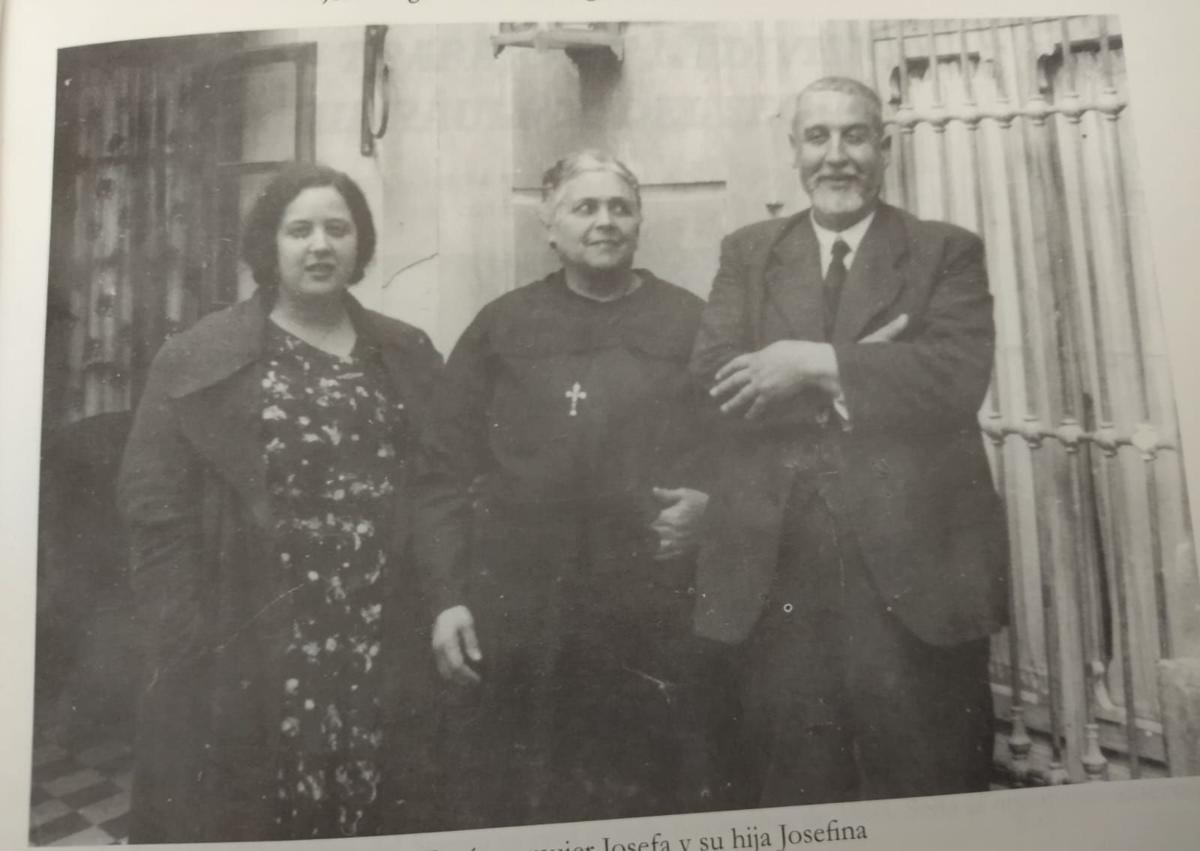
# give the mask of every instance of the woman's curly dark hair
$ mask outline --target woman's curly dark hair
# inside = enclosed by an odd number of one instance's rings
[[[373,257],[376,245],[376,233],[372,215],[362,190],[352,178],[340,171],[320,164],[296,162],[286,167],[259,193],[246,219],[242,236],[241,253],[259,286],[273,291],[278,284],[278,254],[276,236],[286,208],[303,191],[310,188],[329,186],[337,190],[345,200],[355,226],[357,242],[355,267],[348,283],[356,283],[362,279],[365,267]]]

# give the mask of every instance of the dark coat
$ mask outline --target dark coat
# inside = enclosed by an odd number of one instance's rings
[[[993,485],[976,418],[990,381],[994,348],[994,327],[981,240],[950,224],[922,221],[894,207],[880,205],[848,272],[832,337],[852,430],[831,434],[814,426],[815,414],[828,400],[801,393],[783,413],[758,423],[727,422],[712,486],[709,534],[698,565],[696,627],[700,634],[733,644],[746,638],[759,618],[776,568],[783,510],[806,447],[819,438],[837,444],[849,523],[878,592],[912,632],[930,644],[949,645],[985,636],[1005,623],[1008,552],[1004,512]],[[723,242],[719,269],[697,338],[691,366],[697,379],[711,386],[714,373],[733,357],[783,339],[824,340],[822,289],[818,244],[806,211],[790,218],[759,223],[733,233]],[[855,342],[901,314],[910,317],[906,331],[895,342],[869,345]]]
[[[279,735],[281,690],[272,674],[285,649],[291,617],[286,579],[274,566],[271,513],[260,428],[266,305],[256,296],[210,316],[166,342],[154,360],[125,453],[119,483],[119,504],[132,534],[131,582],[145,637],[146,680],[140,696],[131,836],[136,843],[268,838],[273,824],[273,758]],[[388,633],[394,647],[384,705],[397,707],[385,733],[391,749],[408,747],[411,729],[422,718],[418,685],[428,663],[427,622],[415,600],[417,583],[407,572],[410,519],[406,464],[399,463],[395,475],[397,490],[391,547],[396,556],[386,581]],[[359,336],[378,345],[394,391],[417,431],[441,361],[424,332],[362,308],[352,297],[346,305]],[[405,752],[392,761],[405,766],[415,760]]]

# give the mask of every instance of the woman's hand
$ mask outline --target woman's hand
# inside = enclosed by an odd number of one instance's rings
[[[432,633],[432,647],[439,673],[447,680],[463,686],[480,683],[480,675],[470,664],[482,662],[482,654],[479,648],[472,615],[466,606],[458,605],[445,610],[436,618]]]
[[[650,527],[659,537],[659,546],[654,558],[659,561],[681,556],[697,545],[709,497],[706,493],[688,488],[653,488],[653,495],[664,507]]]

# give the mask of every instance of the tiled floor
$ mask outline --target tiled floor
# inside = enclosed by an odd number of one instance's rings
[[[58,846],[126,844],[132,759],[129,745],[111,741],[70,753],[59,746],[42,742],[35,744],[33,759],[33,776],[29,841],[32,846]],[[997,775],[992,789],[1008,788]]]
[[[131,751],[126,743],[108,742],[70,753],[55,744],[35,743],[33,758],[33,778],[31,798],[30,845],[56,846],[122,844],[126,842],[131,774]]]

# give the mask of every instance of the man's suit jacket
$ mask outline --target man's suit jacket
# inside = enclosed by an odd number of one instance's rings
[[[776,569],[783,513],[795,476],[804,476],[805,447],[831,440],[841,475],[846,514],[867,570],[884,602],[916,636],[934,645],[948,645],[988,635],[1005,623],[1008,558],[1006,526],[1002,504],[993,487],[976,417],[990,381],[994,348],[994,327],[981,240],[971,233],[947,223],[921,221],[898,208],[880,205],[847,273],[832,338],[851,425],[847,432],[816,426],[817,413],[830,405],[816,390],[801,393],[781,410],[753,423],[721,416],[708,531],[698,566],[695,626],[700,635],[735,644],[748,636],[761,613]],[[818,243],[806,211],[790,218],[756,223],[732,234],[723,241],[720,266],[691,359],[694,376],[708,387],[718,369],[736,355],[782,340],[824,340],[822,278]],[[910,317],[904,333],[892,343],[856,342],[903,313]]]

